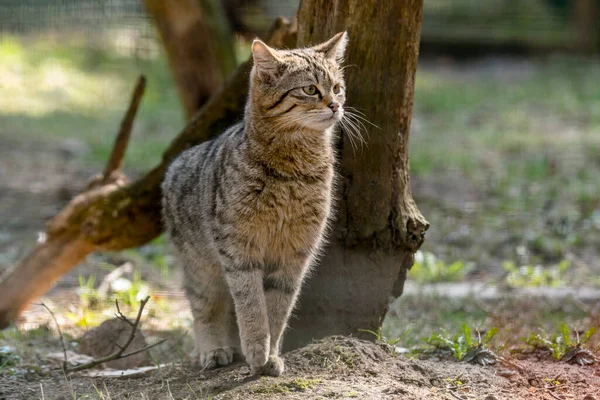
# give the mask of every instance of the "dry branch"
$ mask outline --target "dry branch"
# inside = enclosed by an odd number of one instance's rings
[[[248,82],[251,65],[250,61],[242,64],[220,92],[214,95],[175,139],[165,152],[161,163],[139,180],[123,186],[113,182],[90,188],[74,198],[67,206],[47,224],[47,241],[39,244],[8,273],[4,276],[0,284],[0,328],[7,327],[25,308],[31,301],[46,292],[60,276],[85,259],[91,252],[103,250],[116,251],[145,244],[162,232],[160,201],[160,184],[167,166],[181,151],[215,137],[226,127],[242,117],[247,94]],[[265,40],[274,47],[294,47],[296,40],[295,25],[281,18],[272,27]]]
[[[144,93],[146,85],[146,79],[142,74],[138,79],[130,103],[129,107],[121,123],[120,129],[115,141],[111,154],[104,171],[102,184],[105,184],[117,181],[120,170],[122,166],[123,159],[128,145],[132,130],[135,117]]]
[[[115,315],[117,318],[127,323],[131,326],[134,326],[134,323],[132,322],[123,314],[122,313],[120,309],[119,304],[117,299],[115,299],[115,306],[117,310],[117,312]]]
[[[149,302],[149,297],[147,297],[140,301],[140,306],[135,321],[132,322],[123,315],[119,309],[117,316],[118,318],[128,322],[131,327],[131,331],[123,347],[117,344],[119,348],[116,352],[104,357],[90,361],[90,362],[65,369],[65,373],[71,373],[92,368],[101,364],[111,361],[128,357],[150,349],[151,348],[159,345],[166,341],[166,338],[154,344],[145,346],[141,348],[128,353],[123,354],[133,340],[137,331],[145,305]],[[117,310],[118,308],[118,302],[117,304]]]

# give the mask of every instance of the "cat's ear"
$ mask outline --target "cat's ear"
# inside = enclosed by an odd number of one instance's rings
[[[270,74],[274,74],[278,69],[278,67],[282,62],[278,53],[278,51],[268,46],[263,42],[257,39],[253,41],[252,47],[252,51],[254,64],[258,72],[263,73]]]
[[[329,59],[338,63],[341,63],[343,60],[348,41],[348,35],[345,31],[337,34],[332,38],[328,41],[313,47],[313,50],[317,52],[324,53],[325,57]]]

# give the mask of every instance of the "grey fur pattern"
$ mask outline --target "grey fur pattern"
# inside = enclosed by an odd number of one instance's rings
[[[184,270],[184,287],[191,306],[196,344],[195,360],[203,369],[231,364],[234,353],[241,350],[253,373],[279,376],[285,367],[280,357],[281,338],[304,279],[323,244],[331,211],[334,171],[333,130],[344,114],[345,90],[341,63],[348,36],[344,31],[323,44],[311,48],[290,50],[276,50],[257,40],[252,45],[254,64],[251,74],[249,95],[243,123],[231,127],[216,139],[186,150],[169,167],[162,186],[164,220]]]

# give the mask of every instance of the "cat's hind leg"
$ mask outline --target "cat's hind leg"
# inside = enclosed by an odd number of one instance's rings
[[[194,321],[193,327],[196,346],[193,355],[193,363],[197,364],[202,368],[208,369],[231,364],[236,350],[238,340],[232,328],[234,324],[234,305],[226,282],[219,264],[199,259],[189,260],[184,264],[185,276],[184,288],[190,304]]]

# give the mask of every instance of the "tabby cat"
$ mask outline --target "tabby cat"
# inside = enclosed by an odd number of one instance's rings
[[[184,269],[185,289],[193,313],[196,344],[195,360],[203,369],[231,364],[235,351],[241,350],[253,373],[279,376],[285,368],[279,355],[282,335],[306,274],[322,246],[331,209],[334,172],[333,130],[344,114],[345,89],[341,63],[348,36],[343,31],[326,42],[311,48],[278,51],[257,40],[251,44],[254,64],[250,77],[250,89],[243,122],[231,127],[216,139],[186,150],[169,167],[162,186],[164,220]]]

